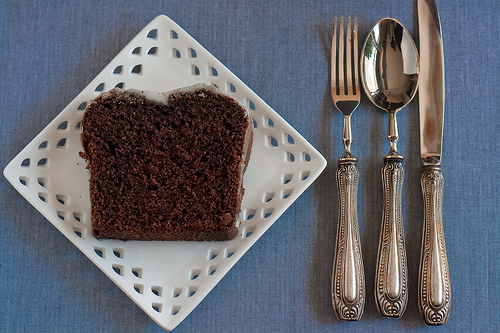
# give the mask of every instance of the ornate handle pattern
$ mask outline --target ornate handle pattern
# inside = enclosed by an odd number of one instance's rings
[[[339,198],[339,214],[332,281],[332,299],[336,316],[341,320],[359,320],[363,314],[365,298],[364,271],[357,218],[357,200],[358,178],[359,173],[356,164],[357,160],[352,157],[340,159],[337,171],[337,182]]]
[[[404,157],[398,156],[386,156],[384,159],[385,164],[382,170],[382,175],[384,195],[384,206],[377,261],[376,279],[375,286],[375,294],[378,309],[382,317],[399,317],[403,315],[407,304],[407,265],[403,226],[402,215],[402,189],[404,174],[402,161]]]
[[[443,177],[441,171],[440,166],[432,165],[423,166],[421,181],[424,201],[424,220],[419,278],[419,306],[420,312],[425,322],[430,325],[438,325],[445,324],[449,317],[451,301],[451,290],[443,227],[442,216]]]

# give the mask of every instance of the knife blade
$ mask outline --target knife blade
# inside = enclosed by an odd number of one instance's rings
[[[445,324],[449,317],[451,301],[451,287],[444,235],[442,213],[443,179],[441,168],[441,163],[444,117],[445,84],[443,44],[441,26],[438,11],[434,0],[417,0],[420,58],[419,112],[420,122],[420,143],[422,163],[422,172],[421,179],[424,207],[424,220],[419,275],[419,310],[425,322],[430,325],[438,325]]]

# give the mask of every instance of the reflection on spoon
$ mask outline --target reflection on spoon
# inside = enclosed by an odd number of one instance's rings
[[[418,87],[419,59],[416,47],[409,33],[399,21],[389,18],[385,18],[376,23],[367,37],[363,48],[361,60],[361,75],[363,87],[369,99],[378,107],[386,111],[389,115],[388,138],[390,145],[389,153],[384,157],[384,166],[382,170],[382,177],[384,193],[384,206],[378,253],[375,292],[377,304],[380,314],[385,317],[400,317],[404,313],[407,302],[407,267],[402,216],[402,189],[404,174],[402,161],[403,157],[397,152],[398,131],[396,113],[409,103],[414,97]]]

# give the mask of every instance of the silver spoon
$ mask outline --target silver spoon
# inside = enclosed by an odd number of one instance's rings
[[[379,243],[375,287],[375,294],[378,310],[383,317],[400,317],[404,313],[407,302],[407,265],[402,216],[402,189],[404,173],[402,161],[403,157],[397,152],[398,131],[396,114],[412,100],[418,88],[419,59],[417,49],[409,33],[399,21],[389,18],[384,18],[374,25],[365,42],[361,55],[361,75],[363,87],[368,98],[378,107],[386,111],[389,116],[388,133],[387,137],[390,143],[389,153],[384,158],[384,166],[382,170],[382,178],[384,194],[384,205],[382,223]]]

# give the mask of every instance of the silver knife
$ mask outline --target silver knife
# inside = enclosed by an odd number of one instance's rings
[[[420,62],[419,107],[420,121],[420,143],[422,163],[422,172],[421,181],[424,205],[424,220],[419,275],[419,310],[425,322],[430,325],[446,324],[450,313],[451,295],[450,280],[444,236],[442,214],[443,179],[441,166],[445,89],[443,43],[439,16],[434,0],[417,0],[418,15]]]

